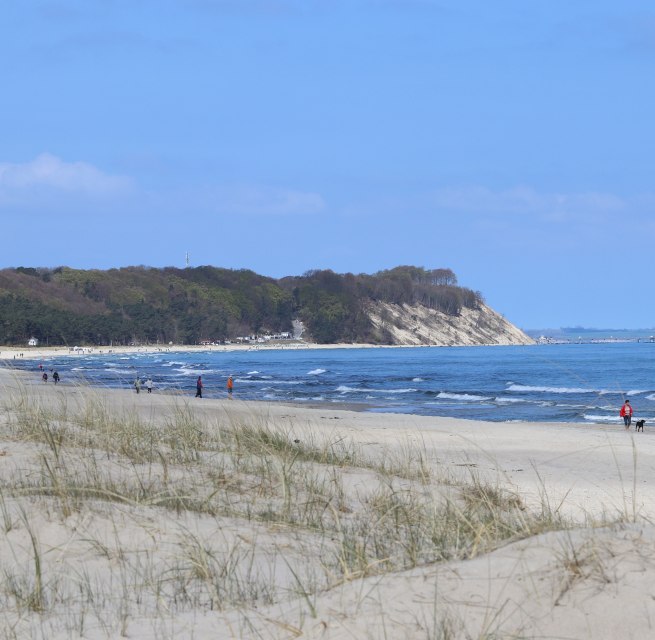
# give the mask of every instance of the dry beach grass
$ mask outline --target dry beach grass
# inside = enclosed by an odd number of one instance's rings
[[[650,483],[655,462],[655,442],[649,433],[633,435],[620,427],[487,423],[176,397],[73,386],[32,385],[26,377],[4,372],[1,378],[3,416],[0,431],[0,638],[446,638],[647,638],[655,624],[655,530],[652,525],[655,494]]]

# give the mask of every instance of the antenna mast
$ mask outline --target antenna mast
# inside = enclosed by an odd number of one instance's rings
[[[186,255],[186,268],[189,268],[189,253],[187,250]]]

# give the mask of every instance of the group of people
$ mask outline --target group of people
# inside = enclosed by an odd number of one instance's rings
[[[202,379],[202,376],[198,376],[196,383],[196,397],[202,398],[202,394],[204,386]],[[226,387],[229,399],[232,398],[234,384],[232,375],[230,375],[227,380]],[[139,394],[141,390],[142,384],[140,377],[138,375],[134,381],[133,385],[137,394]],[[151,393],[153,388],[153,381],[149,376],[144,384],[148,394]],[[54,376],[56,376],[55,380],[58,381],[60,376],[55,372]],[[47,374],[44,373],[44,380],[47,380]]]
[[[201,375],[197,377],[196,388],[196,397],[202,398],[202,393],[204,386]],[[229,375],[227,379],[226,386],[228,396],[230,399],[232,398],[234,382],[233,384],[233,376]]]
[[[141,389],[142,384],[140,378],[137,376],[134,382],[134,385],[136,393],[139,394]],[[145,386],[148,393],[151,393],[153,388],[153,384],[152,380],[149,376],[145,382]]]
[[[43,365],[39,363],[39,368],[42,372],[42,374],[41,378],[43,383],[47,383],[48,381],[48,373],[44,370],[43,369]],[[49,370],[54,373],[52,373],[52,378],[54,382],[55,386],[60,381],[60,377],[58,371],[51,369]]]

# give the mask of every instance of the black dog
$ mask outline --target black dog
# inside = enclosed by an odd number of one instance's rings
[[[646,420],[642,419],[641,420],[637,420],[635,423],[636,427],[636,431],[642,431],[643,433],[643,428]]]

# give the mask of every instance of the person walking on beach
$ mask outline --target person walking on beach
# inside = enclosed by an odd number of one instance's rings
[[[633,409],[631,405],[629,400],[625,400],[625,402],[620,411],[620,415],[624,421],[625,430],[629,430],[631,424],[631,420],[633,413]]]
[[[194,397],[198,397],[202,398],[202,393],[203,385],[202,378],[203,377],[199,376],[198,377],[196,385],[196,396]]]
[[[141,382],[138,376],[137,376],[134,382],[134,385],[136,393],[138,394],[140,393],[141,383]]]
[[[48,375],[45,371],[44,373],[43,371],[42,378],[43,383],[47,383],[48,379]]]
[[[57,371],[55,370],[52,377],[55,385],[59,382],[60,378],[60,377]]]
[[[147,389],[147,393],[151,393],[152,391],[153,383],[151,378],[149,376],[145,384],[145,385]]]
[[[229,375],[227,380],[227,384],[226,384],[228,396],[231,400],[232,397],[233,389],[233,379],[232,375]]]

